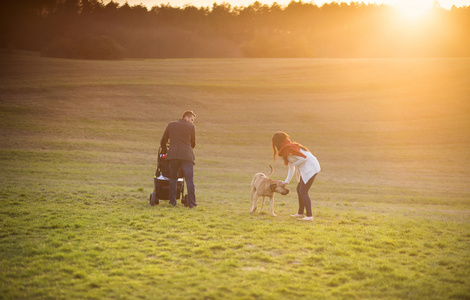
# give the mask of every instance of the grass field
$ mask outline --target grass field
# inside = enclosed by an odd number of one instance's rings
[[[0,200],[0,299],[470,299],[470,59],[214,59],[87,61],[43,58],[31,53],[0,54]],[[288,132],[294,140],[306,145],[321,162],[322,170],[309,193],[313,201],[314,222],[302,222],[288,217],[298,209],[294,179],[289,196],[275,196],[276,219],[267,213],[249,215],[249,186],[254,173],[268,172],[272,159],[270,136],[279,130]],[[198,208],[190,210],[180,205],[172,209],[167,202],[151,208],[148,204],[159,141],[167,122],[178,119],[186,108],[196,111],[197,140],[195,174]],[[273,178],[285,180],[287,168],[277,159]]]

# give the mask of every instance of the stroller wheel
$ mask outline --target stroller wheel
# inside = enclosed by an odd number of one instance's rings
[[[152,206],[157,205],[159,204],[159,200],[156,196],[156,194],[157,193],[153,192],[150,194],[149,201],[150,205]]]

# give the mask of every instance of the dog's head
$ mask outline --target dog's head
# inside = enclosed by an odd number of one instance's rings
[[[279,193],[283,195],[287,195],[289,192],[289,191],[286,187],[287,184],[285,182],[278,180],[276,180],[271,183],[270,187],[273,192],[275,192]]]

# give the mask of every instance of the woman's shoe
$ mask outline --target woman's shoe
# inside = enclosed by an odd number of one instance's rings
[[[301,218],[305,216],[302,214],[298,214],[298,213],[294,215],[290,215],[292,216],[290,217]]]
[[[303,218],[302,219],[302,220],[307,221],[313,221],[313,216],[309,217],[308,216]]]

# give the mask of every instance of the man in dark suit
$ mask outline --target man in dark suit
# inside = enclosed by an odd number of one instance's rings
[[[162,153],[167,153],[166,160],[169,160],[170,179],[169,188],[169,199],[171,205],[176,206],[176,199],[178,172],[181,168],[183,172],[188,191],[187,204],[190,208],[197,207],[195,195],[195,186],[193,178],[193,168],[195,157],[193,150],[196,145],[195,129],[194,120],[196,116],[193,111],[185,111],[183,114],[182,119],[168,123],[161,140]],[[170,146],[167,150],[167,143],[170,139]]]

